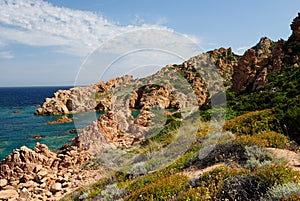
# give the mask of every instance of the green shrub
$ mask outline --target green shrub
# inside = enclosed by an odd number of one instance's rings
[[[289,167],[284,165],[280,165],[275,164],[259,169],[256,171],[254,176],[260,180],[262,184],[264,184],[270,187],[272,186],[290,182],[293,182],[300,181],[300,175]]]
[[[191,159],[195,157],[195,153],[196,153],[198,149],[196,147],[195,149],[188,152],[184,154],[174,161],[173,163],[166,167],[162,169],[148,174],[140,177],[141,178],[138,178],[129,185],[127,189],[130,192],[137,190],[157,181],[170,176],[171,175],[177,173],[183,169],[189,166],[191,162]]]
[[[299,200],[300,196],[300,184],[298,183],[288,182],[290,183],[286,183],[274,186],[269,189],[265,197],[266,199],[271,201],[274,200]],[[294,199],[297,198],[299,199]]]
[[[280,149],[288,148],[289,146],[290,140],[285,135],[278,133],[277,133],[273,131],[262,131],[262,132],[256,135],[256,137],[262,140],[266,140],[267,144],[266,143],[265,147],[282,148]]]
[[[167,124],[168,125],[164,126],[162,130],[161,130],[157,133],[151,136],[141,143],[142,146],[146,146],[149,145],[150,142],[157,142],[164,146],[166,146],[172,142],[174,135],[178,132],[176,132],[179,127],[180,127],[181,123],[181,121],[179,120],[177,120],[173,117],[168,117]]]
[[[224,166],[225,167],[217,168],[209,172],[205,173],[199,177],[198,181],[196,181],[196,186],[193,190],[191,189],[190,189],[184,193],[179,197],[179,200],[217,200],[217,198],[219,198],[222,193],[222,187],[225,180],[225,179],[238,175],[242,175],[248,172],[242,169],[237,169]]]
[[[227,121],[224,126],[224,130],[226,130],[230,131],[238,136],[243,135],[253,135],[259,133],[263,131],[270,131],[281,132],[281,128],[279,124],[277,119],[275,118],[274,111],[270,109],[265,110],[250,112],[246,114],[237,117],[237,118]]]
[[[100,193],[104,187],[106,181],[103,180],[103,181],[96,182],[92,184],[78,188],[78,189],[70,194],[69,194],[65,196],[60,200],[64,201],[75,200],[80,200],[84,197],[85,199],[92,198],[100,194]]]
[[[245,149],[246,149],[246,153],[248,157],[248,159],[246,162],[246,163],[245,167],[252,171],[256,169],[265,167],[273,163],[274,161],[274,155],[262,148],[257,146],[246,146]]]
[[[237,137],[236,140],[239,142],[241,142],[247,145],[257,145],[263,147],[283,148],[288,148],[290,144],[290,140],[285,135],[271,131],[263,131],[258,134],[252,135],[242,135]]]
[[[129,192],[131,193],[123,199],[125,200],[166,200],[176,196],[176,194],[185,189],[188,185],[188,180],[187,176],[177,174],[157,181],[146,186],[133,192]]]
[[[222,193],[219,198],[219,200],[242,200],[240,201],[249,200],[259,200],[265,192],[267,188],[266,187],[266,186],[260,184],[260,181],[256,178],[250,175],[239,175],[231,177],[230,177],[224,180],[224,182],[222,186]]]
[[[250,145],[248,146],[257,145],[263,147],[265,147],[268,143],[266,139],[262,139],[254,135],[255,136],[249,135],[241,135],[236,138],[236,141],[245,145]]]
[[[183,193],[175,199],[178,201],[190,201],[203,200],[207,200],[211,199],[210,192],[209,193],[208,188],[205,188],[201,186],[201,187],[192,188],[192,187],[187,190],[187,191]]]

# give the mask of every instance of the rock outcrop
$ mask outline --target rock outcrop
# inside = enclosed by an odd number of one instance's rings
[[[175,107],[176,104],[173,103],[174,99],[174,97],[169,90],[167,90],[164,86],[156,85],[148,85],[141,87],[137,90],[134,93],[131,97],[130,102],[130,104],[131,108],[138,109],[143,109],[147,110],[155,108],[160,109],[165,109],[173,107]]]
[[[251,87],[251,90],[255,90],[267,83],[266,76],[267,72],[263,69],[268,66],[269,62],[269,58],[271,55],[271,45],[272,41],[264,36],[256,46],[246,51],[243,56],[239,60],[237,66],[235,66],[233,75],[232,80],[232,90],[236,92]],[[256,81],[255,85],[252,84],[258,79],[261,81]]]
[[[48,121],[47,124],[55,124],[68,123],[73,122],[73,118],[70,118],[66,116],[63,116],[59,118],[54,121]]]
[[[233,69],[237,66],[238,60],[241,57],[233,53],[231,48],[226,49],[224,48],[219,48],[221,49],[216,49],[212,51],[208,52],[212,62],[216,65],[218,72],[222,77],[224,85],[227,89],[231,87],[232,85],[232,79]]]
[[[238,92],[245,90],[254,91],[259,91],[263,87],[265,87],[268,83],[267,75],[270,73],[277,76],[281,76],[281,70],[283,66],[290,68],[291,67],[299,67],[300,59],[300,12],[298,15],[293,21],[291,25],[292,34],[287,41],[281,40],[274,42],[267,38],[263,37],[256,46],[246,51],[242,57],[238,60],[238,64],[234,68],[231,91]]]
[[[41,107],[36,110],[35,115],[54,115],[67,114],[79,112],[102,111],[109,110],[111,106],[111,98],[110,93],[116,86],[119,82],[120,83],[133,78],[130,76],[123,76],[125,77],[113,79],[106,82],[101,82],[85,87],[76,87],[66,90],[59,90],[55,92],[52,98],[46,98],[44,102]]]
[[[78,167],[90,159],[91,155],[87,152],[75,146],[65,146],[57,153],[50,151],[46,145],[37,143],[33,150],[24,146],[19,149],[14,150],[12,154],[8,155],[5,159],[0,162],[0,199],[37,200],[51,200],[59,198],[63,194],[80,185],[80,182],[75,181],[78,175],[82,174]]]
[[[194,57],[180,65],[168,65],[153,75],[142,79],[133,80],[131,76],[126,76],[110,80],[105,83],[101,82],[87,87],[77,87],[66,90],[60,90],[55,93],[52,98],[46,98],[42,106],[34,113],[37,115],[53,115],[66,114],[78,112],[95,111],[107,111],[112,110],[112,106],[116,97],[115,89],[118,87],[118,93],[123,89],[127,89],[129,84],[134,92],[131,96],[130,108],[142,109],[140,108],[148,109],[154,107],[163,109],[170,108],[179,108],[187,106],[191,100],[190,94],[195,93],[192,96],[196,95],[199,107],[206,102],[207,98],[220,89],[220,85],[225,84],[227,88],[231,86],[231,78],[233,70],[233,66],[236,65],[238,56],[232,53],[231,49],[226,49],[222,48],[212,52]],[[216,86],[210,86],[208,90],[207,80],[221,82],[217,88],[213,89]],[[209,77],[218,72],[221,74],[221,79]]]
[[[166,109],[179,109],[182,113],[186,107],[198,107],[206,102],[209,97],[209,93],[215,93],[221,89],[222,81],[222,77],[217,78],[213,76],[217,74],[217,69],[211,70],[215,67],[208,57],[202,55],[194,57],[180,65],[168,65],[154,75],[141,79],[124,82],[115,87],[111,95],[114,104],[110,111],[100,117],[89,126],[84,129],[73,141],[73,145],[81,147],[94,155],[99,155],[106,149],[113,149],[119,147],[127,148],[145,139],[149,132],[165,125],[165,120],[161,117],[164,122],[154,123],[156,116],[155,111],[162,111]],[[131,109],[139,110],[139,114],[135,119],[131,113]],[[201,76],[205,77],[205,81]]]
[[[127,99],[127,103],[125,107],[123,106],[115,108],[115,110],[107,112],[106,114],[100,116],[98,120],[95,121],[90,125],[82,130],[72,141],[72,145],[79,147],[86,150],[94,156],[99,155],[105,150],[114,149],[120,147],[124,148],[128,148],[144,140],[146,133],[150,130],[150,126],[154,126],[150,120],[156,116],[152,112],[142,109],[140,113],[136,119],[134,119],[131,113],[129,106],[129,102]]]
[[[295,42],[300,42],[300,13],[298,13],[298,15],[293,21],[290,27],[291,27],[292,32],[292,36],[290,37],[293,37]]]
[[[293,21],[291,25],[292,34],[289,38],[287,42],[284,44],[285,58],[284,58],[286,63],[292,64],[297,63],[297,65],[299,65],[300,57],[300,13],[298,13],[298,15]]]

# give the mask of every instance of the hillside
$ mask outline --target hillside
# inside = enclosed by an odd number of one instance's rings
[[[58,199],[65,200],[300,200],[300,158],[299,154],[300,134],[300,12],[291,24],[292,34],[287,41],[281,40],[275,42],[265,37],[241,56],[234,54],[231,49],[220,48],[194,57],[178,65],[168,65],[154,75],[141,79],[136,79],[126,76],[86,87],[58,91],[37,110],[36,115],[53,115],[92,111],[106,112],[78,134],[72,141],[72,145],[65,145],[56,153],[49,150],[47,146],[38,144],[33,151],[25,147],[16,150],[0,163],[0,199],[16,198],[36,200]]]

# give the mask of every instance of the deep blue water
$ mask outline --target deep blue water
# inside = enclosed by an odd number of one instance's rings
[[[63,144],[70,143],[72,138],[77,135],[74,133],[70,133],[69,130],[77,128],[82,128],[88,125],[99,116],[99,114],[91,113],[82,113],[74,115],[76,120],[75,123],[56,124],[48,125],[47,122],[59,118],[59,116],[36,116],[33,114],[38,107],[34,104],[42,104],[46,97],[52,97],[52,94],[59,89],[66,89],[71,87],[11,87],[7,88],[0,88],[0,161],[15,149],[25,145],[32,149],[37,142],[44,143],[52,150],[60,148]],[[42,137],[39,139],[34,139],[35,134]],[[22,113],[13,113],[18,110]],[[73,115],[68,115],[72,117]]]

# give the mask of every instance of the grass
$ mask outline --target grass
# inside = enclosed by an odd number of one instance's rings
[[[165,200],[170,199],[176,196],[177,194],[188,186],[188,180],[187,176],[176,174],[175,175],[169,176],[155,182],[153,182],[144,187],[132,192],[124,198],[125,201],[136,200]]]

